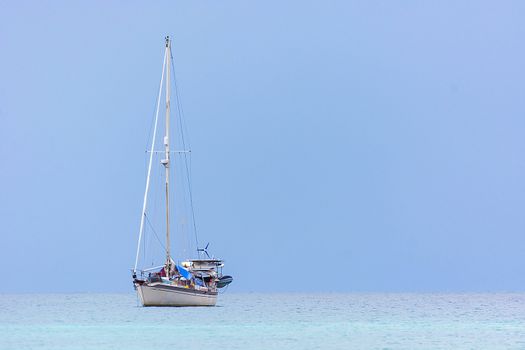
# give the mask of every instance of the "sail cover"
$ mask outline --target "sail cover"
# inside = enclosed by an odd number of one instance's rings
[[[183,267],[179,265],[177,265],[177,268],[179,272],[182,276],[188,280],[190,280],[192,278],[192,274],[187,270]]]

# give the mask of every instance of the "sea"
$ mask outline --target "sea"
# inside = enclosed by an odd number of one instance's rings
[[[128,349],[288,349],[525,349],[525,294],[504,293],[500,294],[344,294],[334,293],[304,294],[298,293],[227,293],[220,295],[217,307],[189,307],[181,308],[159,307],[140,307],[135,293],[121,294],[22,294],[12,295],[0,294],[0,349]]]

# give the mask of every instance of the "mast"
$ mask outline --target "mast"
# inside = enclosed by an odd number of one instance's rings
[[[165,271],[168,278],[170,277],[171,266],[170,247],[170,218],[169,184],[170,152],[169,145],[170,113],[170,57],[171,43],[168,35],[166,38],[166,90],[165,94],[166,100],[166,121],[164,142],[165,150],[165,159],[161,161],[165,168],[165,181],[166,203],[166,264]]]

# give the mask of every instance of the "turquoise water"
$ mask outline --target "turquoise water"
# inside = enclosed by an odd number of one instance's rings
[[[135,294],[110,294],[0,295],[0,349],[240,349],[502,349],[525,349],[525,294],[231,294],[220,295],[218,307],[204,308],[138,308]]]

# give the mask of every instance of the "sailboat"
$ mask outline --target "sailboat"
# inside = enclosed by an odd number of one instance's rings
[[[171,51],[171,39],[166,36],[162,73],[157,101],[147,172],[135,263],[132,273],[133,285],[143,306],[212,306],[216,305],[219,290],[230,284],[234,279],[230,276],[223,275],[222,271],[224,264],[223,260],[210,257],[207,250],[208,245],[204,248],[196,247],[197,258],[177,262],[171,254],[170,229],[170,170],[172,163],[172,153],[188,152],[186,150],[176,151],[170,149],[170,79],[170,69],[173,65],[173,57]],[[163,248],[165,255],[165,261],[163,265],[140,269],[138,268],[140,252],[145,229],[145,221],[147,220],[148,196],[150,189],[153,155],[163,153],[165,157],[159,161],[164,169],[165,223],[166,231],[165,244]],[[155,150],[160,104],[163,87],[165,98],[165,134],[163,140],[164,149],[160,151]]]

